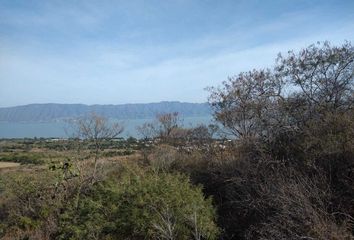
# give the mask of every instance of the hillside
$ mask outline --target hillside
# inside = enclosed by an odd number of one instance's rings
[[[157,113],[170,112],[179,112],[184,117],[188,117],[207,116],[211,114],[210,108],[207,103],[191,103],[177,102],[164,102],[141,104],[131,104],[109,105],[95,105],[73,104],[58,104],[54,103],[42,104],[32,104],[20,106],[0,108],[0,121],[13,122],[38,122],[55,121],[63,119],[79,117],[91,112],[94,112],[105,117],[119,119],[134,119],[153,118]]]

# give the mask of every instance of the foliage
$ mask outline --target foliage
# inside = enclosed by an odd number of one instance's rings
[[[191,185],[187,177],[179,174],[155,173],[136,168],[130,168],[123,171],[118,178],[114,176],[111,180],[99,183],[81,199],[78,209],[62,215],[61,239],[143,239],[149,238],[154,239],[216,239],[218,230],[214,222],[215,215],[210,199],[205,200],[200,188]]]
[[[48,171],[39,171],[34,173],[28,172],[11,173],[3,174],[0,178],[0,184],[2,188],[0,202],[0,221],[2,224],[0,234],[4,239],[49,239],[50,235],[55,229],[55,219],[52,218],[56,213],[58,209],[60,200],[54,197],[55,195],[55,188],[53,188],[55,180]]]

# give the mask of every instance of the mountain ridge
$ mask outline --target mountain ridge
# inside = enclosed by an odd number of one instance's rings
[[[91,112],[94,112],[107,118],[122,119],[135,119],[154,118],[158,113],[175,112],[179,112],[182,117],[187,117],[210,116],[211,112],[210,106],[206,103],[194,103],[174,101],[161,101],[163,102],[147,103],[108,104],[92,104],[94,105],[78,104],[52,103],[36,103],[10,107],[0,107],[0,121],[7,122],[47,122],[63,120],[83,116]]]

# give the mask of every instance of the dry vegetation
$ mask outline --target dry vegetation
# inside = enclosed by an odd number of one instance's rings
[[[0,169],[15,167],[18,167],[20,164],[19,163],[9,162],[0,162]]]
[[[279,55],[275,68],[249,71],[231,78],[220,87],[210,89],[210,103],[214,111],[214,117],[223,127],[201,125],[191,129],[181,128],[178,113],[159,114],[154,122],[144,124],[139,129],[143,139],[113,140],[122,128],[111,125],[105,119],[95,115],[77,122],[79,133],[78,138],[59,141],[41,139],[4,141],[0,144],[2,160],[13,159],[23,164],[20,171],[5,171],[0,176],[0,236],[4,239],[240,239],[334,239],[339,240],[354,239],[354,49],[348,42],[340,46],[331,46],[328,42],[307,47],[298,53],[289,52],[286,56]],[[233,136],[228,140],[217,136]]]

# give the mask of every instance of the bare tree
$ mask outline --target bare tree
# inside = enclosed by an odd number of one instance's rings
[[[338,47],[332,46],[327,42],[309,46],[298,53],[289,50],[287,57],[279,54],[275,68],[271,70],[255,70],[248,72],[243,72],[222,83],[222,88],[209,88],[210,92],[209,102],[214,110],[214,117],[237,138],[258,137],[264,135],[269,136],[274,131],[286,128],[301,128],[301,125],[305,125],[308,119],[323,119],[323,113],[330,112],[347,111],[354,108],[354,48],[349,42]],[[284,94],[286,89],[288,93]]]
[[[124,129],[122,125],[118,123],[110,123],[108,119],[104,117],[100,116],[95,113],[90,114],[81,118],[74,122],[76,132],[76,136],[80,139],[87,140],[94,145],[94,165],[93,178],[95,177],[96,173],[99,155],[99,152],[103,150],[103,142],[112,139],[116,137],[122,133]]]
[[[293,85],[296,93],[304,98],[311,109],[314,105],[324,107],[327,109],[352,108],[353,104],[354,96],[354,49],[352,45],[347,42],[341,46],[331,46],[329,42],[318,42],[317,44],[313,44],[297,53],[289,51],[287,56],[278,55],[277,64],[275,70],[284,80]]]
[[[164,139],[170,138],[172,134],[174,130],[175,130],[179,127],[179,123],[180,121],[178,112],[172,112],[174,113],[169,113],[159,114],[156,116],[159,126],[158,128],[159,134],[160,137]]]
[[[157,137],[161,138],[165,142],[170,140],[173,138],[177,138],[181,136],[181,135],[185,135],[184,131],[180,127],[180,123],[181,121],[178,112],[174,112],[170,113],[163,113],[157,114],[155,119],[153,122],[149,122],[145,123],[137,128],[137,130],[141,136],[142,136],[146,139]]]
[[[229,78],[228,81],[224,81],[222,88],[208,88],[211,94],[209,98],[209,102],[214,111],[214,118],[218,121],[233,135],[237,138],[247,138],[259,135],[262,131],[261,125],[263,125],[272,109],[279,99],[283,98],[282,94],[283,82],[269,70],[254,70],[249,72],[242,72],[237,76]]]
[[[142,138],[146,140],[151,139],[155,137],[157,132],[155,124],[151,122],[147,122],[142,125],[137,127],[137,130],[139,134]]]

